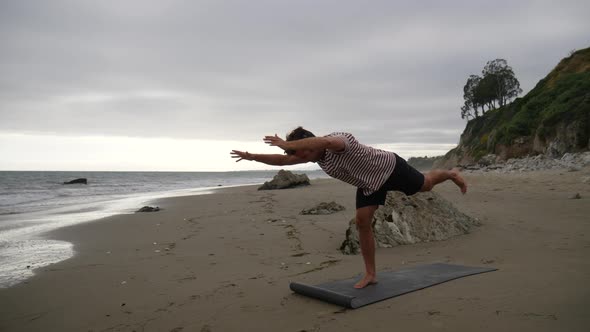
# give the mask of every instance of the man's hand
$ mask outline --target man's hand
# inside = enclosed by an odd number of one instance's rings
[[[263,140],[265,140],[263,141],[271,146],[276,146],[284,150],[286,149],[284,144],[288,143],[285,141],[276,134],[273,136],[265,136]]]
[[[238,162],[242,160],[253,160],[253,156],[248,151],[244,152],[236,150],[232,150],[232,152],[230,152],[232,158],[239,158],[239,159],[235,161]]]

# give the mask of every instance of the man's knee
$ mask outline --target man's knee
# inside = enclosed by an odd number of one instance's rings
[[[370,229],[373,218],[374,213],[378,206],[367,206],[369,207],[365,207],[357,209],[357,211],[355,221],[356,224],[358,229],[361,230],[366,229]]]
[[[424,177],[424,181],[422,186],[420,190],[420,192],[425,192],[430,191],[433,189],[433,185],[431,176],[429,174],[425,174]]]
[[[371,219],[359,217],[357,216],[355,221],[356,223],[356,225],[359,230],[370,229],[372,220]]]

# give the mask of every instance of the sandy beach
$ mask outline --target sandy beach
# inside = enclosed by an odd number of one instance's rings
[[[465,213],[480,220],[483,224],[470,234],[442,241],[377,250],[377,263],[380,270],[437,262],[496,267],[498,271],[452,281],[354,310],[349,310],[292,293],[288,286],[290,281],[315,283],[352,277],[363,271],[361,256],[344,256],[338,250],[349,222],[354,215],[354,188],[334,179],[313,180],[311,186],[285,190],[259,191],[253,186],[220,189],[214,194],[163,199],[156,204],[164,209],[159,212],[115,216],[93,222],[57,230],[49,237],[75,243],[76,257],[37,270],[33,278],[8,289],[0,289],[0,331],[341,331],[587,331],[590,324],[590,259],[590,184],[580,180],[590,175],[590,167],[577,172],[550,171],[515,174],[465,173],[470,192],[463,196],[450,182],[439,186],[435,190]],[[328,216],[299,215],[300,211],[323,201],[335,201],[347,209]],[[578,192],[582,199],[570,199]]]

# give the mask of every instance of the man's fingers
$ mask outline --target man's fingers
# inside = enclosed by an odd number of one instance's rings
[[[249,152],[245,152],[237,150],[232,150],[232,152],[230,152],[232,158],[237,158],[236,162],[238,162],[244,159],[244,155],[245,157],[248,153]]]

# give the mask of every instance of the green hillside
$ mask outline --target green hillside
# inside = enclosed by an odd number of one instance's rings
[[[525,96],[517,99],[507,106],[487,112],[483,115],[468,122],[458,147],[448,152],[444,159],[444,164],[471,163],[487,154],[494,153],[505,159],[533,154],[546,153],[557,155],[567,152],[590,150],[590,48],[577,51],[563,60]]]

